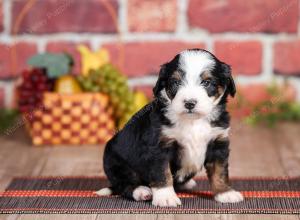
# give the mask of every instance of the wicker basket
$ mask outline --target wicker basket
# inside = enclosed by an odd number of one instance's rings
[[[103,144],[113,135],[115,127],[114,121],[112,117],[112,110],[109,106],[109,101],[106,95],[98,93],[85,93],[70,95],[63,95],[55,93],[45,93],[43,99],[43,103],[42,107],[33,112],[30,122],[27,126],[34,145],[80,145],[84,144],[88,145],[93,144]]]

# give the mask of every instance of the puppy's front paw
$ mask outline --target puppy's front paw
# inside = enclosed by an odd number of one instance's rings
[[[223,203],[234,203],[243,201],[243,199],[244,199],[242,194],[241,193],[234,190],[230,190],[228,191],[216,194],[214,198],[215,198],[216,201]]]
[[[159,188],[152,188],[153,196],[152,204],[155,206],[166,207],[176,207],[177,205],[181,205],[181,201],[180,200],[176,194],[173,187],[171,186],[167,187]]]

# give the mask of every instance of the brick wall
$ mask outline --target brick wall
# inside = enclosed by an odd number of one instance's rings
[[[83,43],[95,50],[101,47],[107,47],[111,52],[113,61],[129,76],[131,85],[136,86],[150,88],[155,81],[160,64],[172,58],[174,54],[183,49],[197,47],[204,48],[213,52],[221,59],[232,65],[234,75],[239,84],[257,88],[254,84],[259,84],[271,81],[274,77],[280,80],[289,77],[291,82],[300,95],[300,35],[299,14],[300,8],[298,0],[253,0],[249,1],[237,0],[75,0],[37,0],[21,22],[17,32],[15,28],[18,23],[18,16],[29,1],[23,0],[0,0],[0,67],[0,107],[4,101],[7,106],[11,101],[14,82],[22,69],[26,67],[26,59],[37,52],[52,51],[66,51],[74,55],[77,61],[75,71],[78,72],[80,68],[79,57],[75,49],[76,44]],[[11,58],[12,46],[16,46],[17,56],[17,68],[13,68],[13,62]],[[122,56],[123,66],[119,61],[120,55],[118,30],[120,31],[123,44]],[[117,12],[117,19],[113,18],[102,1],[109,2],[109,9]]]

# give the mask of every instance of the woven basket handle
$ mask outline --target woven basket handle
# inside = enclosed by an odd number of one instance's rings
[[[118,16],[116,11],[109,0],[98,0],[105,8],[111,17],[113,21],[115,27],[117,31],[118,37],[118,45],[117,43],[119,53],[118,56],[118,67],[122,69],[124,65],[124,46],[122,42],[122,34],[119,27],[118,22]],[[24,18],[28,13],[33,6],[35,5],[38,0],[27,0],[27,2],[26,3],[17,17],[15,22],[13,26],[12,33],[13,36],[16,36],[19,30],[21,24]],[[17,54],[16,43],[13,43],[11,47],[10,54],[11,64],[10,68],[13,74],[13,75],[17,75],[17,58],[18,60]],[[11,107],[15,107],[16,105],[16,97],[15,97],[11,105]]]

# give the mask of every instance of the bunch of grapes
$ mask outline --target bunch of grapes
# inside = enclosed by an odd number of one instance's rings
[[[22,81],[20,85],[18,87],[18,102],[19,110],[23,113],[29,113],[37,109],[42,107],[42,102],[43,94],[44,92],[53,90],[54,81],[53,80],[48,78],[45,69],[34,68],[36,69],[26,70],[22,72]]]
[[[87,77],[80,76],[78,79],[82,86],[86,91],[97,92],[102,92],[106,94],[110,97],[110,101],[113,107],[114,111],[114,117],[117,123],[121,120],[128,120],[131,116],[134,111],[134,97],[133,93],[128,86],[126,77],[120,73],[118,69],[116,69],[112,64],[106,64],[96,70],[91,70]]]

